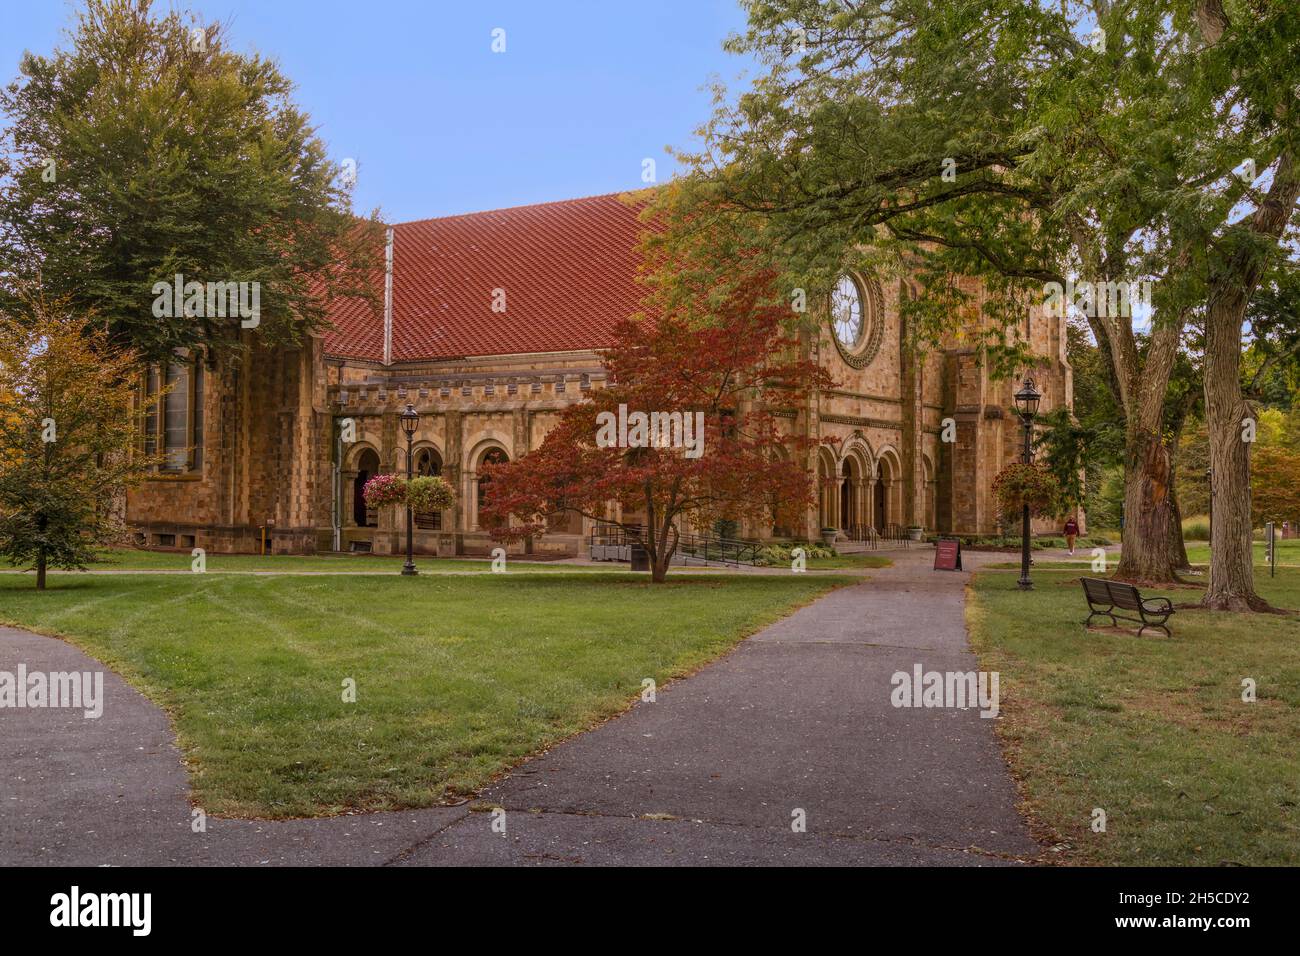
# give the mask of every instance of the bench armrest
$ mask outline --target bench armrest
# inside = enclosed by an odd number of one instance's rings
[[[1153,613],[1164,613],[1173,611],[1173,605],[1171,600],[1166,597],[1158,597],[1154,598],[1143,599],[1142,604],[1144,609]]]

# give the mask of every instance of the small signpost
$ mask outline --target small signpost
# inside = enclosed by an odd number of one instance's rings
[[[1270,577],[1275,577],[1276,559],[1276,524],[1271,521],[1266,523],[1265,527],[1266,547],[1266,559],[1270,567]]]
[[[962,570],[960,539],[939,539],[936,543],[934,570]]]

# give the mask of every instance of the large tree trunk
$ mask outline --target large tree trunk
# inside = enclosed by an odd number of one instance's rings
[[[1267,611],[1277,610],[1253,591],[1252,523],[1248,442],[1243,439],[1244,421],[1255,417],[1244,399],[1240,379],[1242,328],[1248,305],[1264,268],[1263,255],[1249,243],[1238,241],[1235,250],[1212,274],[1206,312],[1204,390],[1211,470],[1212,509],[1210,575],[1202,606],[1214,610]],[[1290,152],[1283,153],[1268,193],[1247,226],[1257,237],[1281,238],[1300,195],[1300,173]]]
[[[1255,418],[1244,400],[1240,383],[1241,317],[1246,308],[1238,289],[1217,299],[1207,315],[1204,388],[1211,471],[1211,491],[1213,498],[1210,544],[1210,570],[1208,586],[1201,605],[1214,610],[1267,611],[1275,609],[1254,592],[1253,575],[1251,500],[1249,486],[1249,443],[1243,439],[1244,423]]]
[[[1249,480],[1249,444],[1243,440],[1243,420],[1252,416],[1244,400],[1240,380],[1242,324],[1264,266],[1259,249],[1239,236],[1226,257],[1218,258],[1211,249],[1212,264],[1206,308],[1204,393],[1210,455],[1212,504],[1209,583],[1201,606],[1217,610],[1273,610],[1253,589],[1252,523]],[[1243,226],[1257,238],[1281,239],[1300,195],[1300,180],[1291,151],[1284,150],[1266,196]],[[1232,25],[1220,0],[1199,0],[1195,11],[1206,45],[1216,45]]]
[[[1163,439],[1165,399],[1185,321],[1183,312],[1168,316],[1157,313],[1145,355],[1139,348],[1130,318],[1110,315],[1089,316],[1088,321],[1105,361],[1109,387],[1125,419],[1124,481],[1125,494],[1121,557],[1114,577],[1147,586],[1167,585],[1177,581],[1169,550],[1172,468],[1168,451]],[[1072,223],[1078,249],[1089,273],[1112,282],[1121,276],[1109,267],[1086,223],[1080,220]]]
[[[1126,440],[1125,463],[1125,502],[1121,557],[1115,573],[1116,578],[1146,586],[1165,585],[1177,580],[1169,549],[1169,531],[1172,518],[1171,465],[1167,449],[1159,434],[1131,427]]]

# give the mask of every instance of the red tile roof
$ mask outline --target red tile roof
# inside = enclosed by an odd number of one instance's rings
[[[636,219],[642,204],[630,206],[617,194],[606,195],[405,223],[394,225],[393,361],[589,349],[610,346],[614,323],[639,311],[645,289],[636,281],[639,235],[645,227]],[[325,333],[325,351],[336,356],[378,359],[383,357],[383,314],[360,300],[338,300],[328,313],[334,328]],[[492,311],[495,289],[504,289],[505,312]],[[382,294],[382,271],[377,286]]]

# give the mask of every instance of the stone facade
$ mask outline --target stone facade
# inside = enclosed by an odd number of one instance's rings
[[[637,310],[641,293],[634,280],[639,222],[618,196],[592,198],[400,225],[390,228],[384,313],[352,303],[333,314],[335,327],[293,349],[267,349],[250,330],[238,355],[210,363],[203,377],[201,467],[152,479],[128,495],[127,514],[142,545],[243,552],[304,553],[333,550],[396,553],[404,551],[404,515],[367,513],[358,490],[375,473],[405,472],[406,443],[397,416],[409,401],[421,415],[412,448],[416,470],[445,476],[456,492],[457,505],[440,515],[420,515],[414,544],[421,554],[486,554],[495,546],[477,519],[482,463],[489,457],[517,458],[538,446],[563,409],[605,383],[599,348],[609,344],[614,322]],[[829,301],[809,310],[816,330],[805,337],[806,348],[834,379],[834,388],[800,397],[786,413],[791,432],[834,440],[810,455],[806,465],[818,481],[818,503],[795,529],[742,525],[744,537],[816,539],[827,526],[852,539],[917,526],[929,531],[984,535],[999,530],[990,490],[995,474],[1020,454],[1022,430],[1012,411],[1016,380],[995,380],[959,340],[914,350],[901,325],[900,303],[912,290],[906,282],[853,278],[862,306],[847,345]],[[1060,318],[1035,312],[1010,334],[1029,341],[1044,412],[1071,403],[1071,375]],[[576,517],[553,522],[547,534],[509,549],[539,555],[581,554],[592,522]],[[507,317],[489,305],[509,286],[512,306]],[[354,440],[341,441],[345,421]]]
[[[251,342],[247,354],[209,369],[205,396],[204,466],[199,474],[156,477],[128,496],[128,517],[148,545],[246,552],[305,553],[334,550],[397,553],[404,549],[404,527],[394,509],[362,518],[355,501],[358,486],[374,472],[405,472],[406,447],[397,416],[409,401],[421,415],[412,455],[451,482],[459,504],[415,532],[417,552],[431,554],[486,554],[494,546],[478,522],[479,467],[490,452],[514,459],[536,448],[563,408],[604,384],[604,370],[595,351],[390,364],[328,355],[322,339],[314,336],[300,349],[266,350]],[[814,540],[827,525],[853,536],[862,528],[919,527],[953,533],[993,533],[998,527],[989,490],[994,474],[1020,455],[1022,431],[1011,410],[1017,381],[994,381],[967,347],[911,351],[898,321],[899,286],[881,289],[881,337],[874,358],[860,369],[845,362],[825,321],[809,347],[837,381],[835,388],[805,397],[790,422],[790,430],[836,440],[813,455],[808,467],[820,478],[820,503],[798,529],[779,529],[791,537]],[[1070,400],[1071,379],[1058,318],[1041,316],[1025,323],[1041,363],[1033,370],[1047,411]],[[574,520],[530,543],[509,546],[514,552],[580,554],[591,522]],[[345,447],[337,439],[343,419],[352,420],[356,440]],[[776,529],[745,525],[745,537],[769,538]],[[941,441],[945,419],[953,419],[954,443]]]

